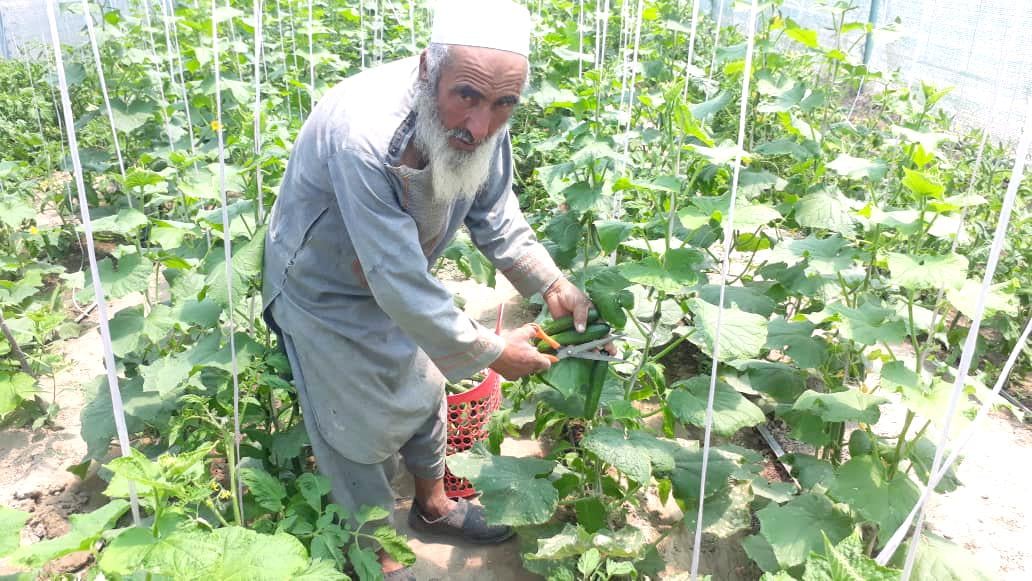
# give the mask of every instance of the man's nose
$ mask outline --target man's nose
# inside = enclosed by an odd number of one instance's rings
[[[488,136],[490,127],[490,115],[489,111],[483,108],[477,108],[471,112],[467,120],[466,127],[476,142],[481,142]]]

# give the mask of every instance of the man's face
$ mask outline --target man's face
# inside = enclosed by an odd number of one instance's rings
[[[448,142],[452,147],[464,151],[473,151],[507,123],[519,100],[527,72],[527,60],[519,54],[491,49],[460,46],[452,46],[449,50],[449,61],[442,69],[436,95],[440,121],[449,132]]]

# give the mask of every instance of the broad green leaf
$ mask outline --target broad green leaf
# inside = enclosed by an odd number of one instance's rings
[[[602,196],[602,187],[592,187],[588,182],[577,182],[564,189],[562,193],[570,210],[577,212],[584,212],[593,209],[595,205]]]
[[[706,122],[707,118],[724,109],[731,102],[731,95],[726,91],[721,91],[711,98],[701,103],[691,105],[690,108],[691,113],[694,118]]]
[[[730,436],[742,428],[757,425],[766,421],[762,410],[723,381],[718,381],[714,395],[713,416],[713,428],[719,435]],[[676,382],[671,387],[675,388],[668,396],[668,405],[675,416],[683,422],[700,427],[705,426],[705,421],[709,388],[709,378],[702,376],[696,376],[689,379]]]
[[[70,531],[59,537],[21,547],[9,555],[10,562],[21,566],[37,568],[52,560],[77,551],[88,550],[100,537],[103,532],[114,527],[115,522],[129,509],[129,503],[120,499],[115,499],[90,513],[70,515]]]
[[[86,403],[80,415],[81,423],[81,435],[87,446],[87,459],[101,460],[107,455],[110,443],[115,434],[115,426],[106,374],[86,384]],[[178,407],[178,401],[174,398],[162,398],[156,392],[142,392],[143,380],[140,376],[129,380],[119,379],[119,387],[125,408],[128,432],[133,433],[145,429],[147,425],[165,425],[172,411]]]
[[[751,159],[751,155],[729,140],[724,140],[717,146],[711,147],[695,144],[687,144],[688,148],[692,150],[701,157],[705,159],[710,163],[717,166],[732,164],[740,154],[743,163],[748,163]]]
[[[244,296],[252,281],[257,279],[261,274],[264,249],[265,233],[266,226],[262,226],[255,233],[252,239],[242,245],[234,244],[232,251],[232,279],[233,300],[238,301]],[[208,274],[205,282],[207,287],[205,298],[209,299],[223,306],[228,306],[226,272],[223,251],[210,254],[214,259],[207,263],[205,270]]]
[[[568,398],[578,394],[585,393],[589,385],[593,362],[577,358],[567,358],[556,363],[540,375],[540,379],[561,393]]]
[[[802,226],[833,231],[848,237],[852,234],[857,221],[854,215],[855,202],[845,196],[836,189],[822,189],[806,195],[797,202],[794,213],[797,222]]]
[[[144,324],[143,305],[122,309],[109,322],[110,335],[113,353],[118,357],[123,358],[130,353],[145,345],[143,332]]]
[[[672,445],[670,449],[674,452],[675,468],[670,478],[673,483],[674,496],[683,502],[694,504],[698,502],[701,480],[701,471],[703,455],[701,449],[694,447]],[[747,459],[737,452],[720,447],[712,447],[707,463],[706,482],[706,498],[724,494],[729,485],[729,477],[743,466]]]
[[[753,534],[743,539],[741,545],[746,554],[755,562],[760,569],[768,573],[777,571],[781,568],[770,544],[761,534]],[[766,574],[760,579],[764,581],[770,578]]]
[[[528,559],[547,560],[557,560],[579,555],[591,545],[591,534],[578,525],[567,523],[560,532],[549,537],[537,539],[537,549],[534,553],[526,555]]]
[[[807,47],[813,49],[819,48],[818,37],[817,31],[815,30],[796,27],[790,27],[785,30],[786,36]]]
[[[259,506],[274,513],[279,512],[283,507],[283,501],[287,496],[287,492],[283,482],[258,467],[246,467],[239,470],[239,476]]]
[[[766,156],[788,155],[798,161],[803,161],[818,156],[816,152],[812,151],[802,144],[791,138],[785,138],[759,144],[755,148],[756,152]]]
[[[800,368],[816,368],[822,365],[827,355],[827,344],[823,338],[814,336],[815,325],[807,321],[787,321],[782,316],[769,321],[767,341],[765,347],[782,351],[793,359]]]
[[[384,525],[377,528],[372,534],[380,544],[383,549],[395,560],[406,566],[410,566],[416,562],[416,555],[407,543],[407,539],[399,533],[396,529],[389,525]]]
[[[890,281],[900,287],[912,290],[931,289],[956,289],[961,287],[966,279],[968,264],[968,260],[963,256],[953,253],[945,255],[912,255],[897,253],[888,253],[888,264],[890,272]]]
[[[771,262],[783,262],[790,267],[806,260],[806,274],[811,275],[816,274],[829,277],[836,277],[840,272],[852,268],[857,254],[856,249],[838,235],[820,239],[812,235],[804,239],[793,240],[789,239],[778,244],[772,251]]]
[[[981,280],[965,279],[959,286],[954,284],[947,287],[946,296],[950,303],[959,311],[969,318],[973,318],[976,311],[977,299],[981,291]],[[990,316],[996,313],[1000,313],[1012,316],[1018,315],[1019,309],[1019,300],[1015,295],[1003,290],[1009,283],[1001,283],[990,287],[990,291],[986,298],[985,307],[985,315]]]
[[[18,548],[20,541],[20,533],[25,523],[29,517],[29,513],[17,510],[0,505],[0,557],[4,556]]]
[[[163,531],[156,539],[150,527],[130,527],[119,533],[102,552],[98,563],[102,571],[108,575],[131,575],[139,571],[153,571],[179,578],[186,578],[198,571],[202,571],[211,566],[218,558],[218,550],[213,546],[209,537],[199,530],[188,527]]]
[[[724,308],[732,306],[742,311],[768,317],[774,312],[776,305],[771,298],[749,287],[735,286],[725,286]],[[719,302],[719,292],[720,286],[715,284],[708,284],[698,288],[699,296],[708,303],[716,306]]]
[[[793,475],[800,483],[804,489],[810,489],[819,484],[826,484],[834,478],[834,468],[830,462],[818,459],[814,456],[798,453],[791,453],[783,456],[782,461],[791,468]]]
[[[689,254],[673,254],[677,258],[666,268],[657,258],[650,256],[638,262],[625,262],[619,265],[619,274],[629,281],[670,293],[679,293],[684,286],[692,284],[698,280],[698,272],[692,266],[697,255],[691,249],[680,249]]]
[[[612,252],[625,240],[629,237],[633,229],[633,224],[620,221],[596,221],[595,226],[597,230],[600,244],[603,251],[608,254]]]
[[[941,199],[945,189],[943,185],[933,180],[926,174],[920,171],[904,168],[904,172],[905,176],[901,183],[908,189],[920,198],[929,197],[937,199]]]
[[[863,393],[855,389],[832,393],[820,393],[808,390],[798,397],[792,409],[799,411],[808,412],[818,415],[824,422],[837,422],[856,421],[874,425],[880,417],[880,404],[890,401],[883,397]]]
[[[761,497],[766,498],[780,504],[788,502],[796,494],[797,490],[796,486],[791,482],[769,481],[764,476],[756,476],[751,482],[752,489],[755,495]]]
[[[23,275],[14,281],[0,280],[0,305],[18,306],[27,299],[35,295],[43,285],[42,273],[34,270],[26,270]],[[15,333],[16,340],[18,340],[17,330],[10,320],[7,321],[9,325]],[[15,266],[13,270],[18,271],[19,267]]]
[[[863,540],[858,532],[855,532],[835,546],[825,535],[823,554],[812,552],[806,562],[802,581],[897,581],[901,576],[901,572],[879,565],[871,558],[866,555]]]
[[[141,127],[148,122],[157,108],[154,104],[142,101],[134,101],[130,105],[116,98],[111,100],[111,111],[114,118],[114,123],[117,130],[122,132],[129,133]]]
[[[869,454],[853,458],[838,468],[835,478],[829,483],[828,495],[837,501],[848,504],[866,520],[877,524],[879,528],[879,542],[882,546],[901,524],[920,496],[920,492],[917,487],[904,471],[898,471],[890,480],[887,470],[880,460]]]
[[[144,391],[156,392],[165,397],[179,390],[192,373],[195,367],[204,363],[212,363],[219,350],[220,337],[218,333],[212,333],[201,338],[186,351],[173,355],[169,355],[150,364],[141,366],[140,375],[144,381]]]
[[[581,498],[574,503],[574,508],[577,518],[577,523],[584,527],[587,532],[592,533],[596,532],[606,526],[606,518],[607,516],[606,507],[598,497]]]
[[[219,550],[219,559],[211,566],[195,575],[190,579],[217,579],[229,581],[271,581],[292,578],[294,573],[306,570],[309,565],[308,555],[300,540],[286,533],[271,535],[261,534],[251,530],[235,526],[215,529],[210,535],[211,541]]]
[[[822,549],[825,534],[834,542],[839,542],[853,531],[853,524],[848,516],[833,506],[826,496],[807,492],[797,497],[784,505],[770,504],[756,513],[761,525],[761,534],[769,542],[778,561],[782,568],[790,568],[804,563],[810,552]]]
[[[942,426],[950,407],[949,403],[953,389],[953,383],[926,376],[919,378],[913,370],[907,368],[903,361],[892,361],[884,365],[881,375],[882,385],[900,395],[902,403],[911,411]],[[955,435],[970,422],[969,412],[975,405],[962,395],[951,425],[951,434]],[[966,387],[964,392],[971,393],[974,388]]]
[[[767,335],[767,319],[762,316],[750,313],[734,308],[724,308],[721,324],[720,357],[724,360],[730,360],[757,357],[766,343]],[[688,301],[688,307],[695,316],[695,328],[697,332],[691,336],[691,341],[702,347],[707,354],[712,356],[716,332],[716,326],[719,308],[699,298],[693,298]]]
[[[308,505],[312,507],[317,512],[322,510],[322,498],[331,491],[330,481],[327,477],[309,472],[301,475],[296,482],[298,488]]]
[[[842,318],[837,326],[843,337],[864,345],[875,345],[881,342],[891,345],[902,343],[906,336],[906,328],[904,323],[892,309],[883,308],[871,302],[866,302],[858,308],[850,308],[838,303],[832,304],[827,310],[838,315]]]
[[[0,222],[13,230],[18,230],[25,221],[31,220],[37,216],[36,210],[26,201],[17,196],[4,196],[0,198]]]
[[[623,430],[607,427],[598,427],[586,433],[581,442],[582,448],[592,453],[603,461],[612,465],[623,473],[629,478],[641,484],[647,484],[650,480],[652,473],[652,461],[649,449],[655,441],[650,442],[646,435],[636,432],[632,432],[629,437],[625,435]],[[671,456],[668,465],[668,470],[673,468],[673,461]]]
[[[908,444],[907,450],[915,472],[919,479],[927,485],[929,475],[934,459],[936,448],[935,444],[927,435],[922,437]],[[947,493],[956,490],[961,483],[955,471],[958,464],[954,464],[948,470],[935,489],[937,493]],[[948,450],[943,457],[948,457]],[[963,459],[959,456],[958,463]]]
[[[133,236],[143,227],[149,223],[147,216],[138,210],[131,208],[122,208],[117,214],[97,219],[92,222],[94,232],[108,232],[127,237]]]
[[[737,377],[731,374],[724,376],[730,385],[742,393],[766,394],[778,402],[791,403],[806,389],[806,375],[797,368],[788,364],[764,360],[737,360],[729,363],[741,373]]]
[[[772,98],[763,101],[757,106],[757,111],[765,113],[787,112],[798,106],[806,94],[806,85],[788,77],[778,84],[767,78],[761,78],[757,83],[757,91],[761,94]]]
[[[291,581],[350,581],[351,578],[337,570],[333,561],[313,558],[308,567],[300,571],[294,573],[291,577]]]
[[[127,254],[118,260],[117,267],[111,257],[99,261],[98,265],[100,278],[107,300],[121,298],[135,292],[145,292],[154,273],[154,265],[149,259],[138,254]],[[95,293],[91,273],[86,273],[86,287],[77,294],[77,299],[82,302],[88,303],[95,300]]]
[[[736,484],[725,491],[709,495],[704,502],[703,511],[703,532],[708,535],[712,535],[721,539],[727,539],[752,526],[752,513],[750,509],[750,502],[754,499],[749,484]],[[698,500],[689,504],[690,509],[686,512],[683,523],[688,530],[694,530],[697,522]]]
[[[488,521],[492,523],[519,526],[544,523],[551,518],[558,502],[558,493],[549,480],[536,477],[552,472],[555,466],[552,461],[534,458],[516,458],[492,455],[479,445],[470,450],[449,456],[447,461],[449,470],[457,476],[471,480],[480,493]]]
[[[0,419],[17,409],[23,401],[30,400],[38,392],[35,379],[31,376],[22,372],[9,373],[0,371]]]
[[[952,581],[990,581],[999,578],[986,572],[981,565],[968,550],[925,530],[920,541],[912,574],[912,579],[919,580]],[[902,560],[906,553],[906,549],[902,548],[896,552],[894,565],[902,567]]]
[[[358,543],[353,543],[349,546],[347,554],[349,562],[356,572],[360,580],[374,580],[382,578],[382,571],[376,553],[368,549],[362,549]]]
[[[842,153],[834,160],[828,163],[826,167],[838,174],[853,179],[860,179],[865,178],[877,181],[883,178],[888,168],[885,163],[880,160],[872,161],[868,159],[855,157]]]

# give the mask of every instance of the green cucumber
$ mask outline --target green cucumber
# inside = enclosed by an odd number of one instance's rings
[[[861,429],[856,429],[851,435],[848,444],[849,451],[851,457],[854,457],[871,454],[873,448],[871,440],[867,432]]]
[[[557,319],[546,321],[540,325],[541,329],[547,334],[552,335],[573,329],[574,320],[571,314]],[[593,308],[588,311],[587,321],[589,325],[599,319],[599,314],[597,310]]]
[[[585,395],[584,417],[590,420],[595,417],[598,410],[602,393],[609,367],[609,363],[605,361],[595,360],[589,376],[589,381]]]
[[[551,337],[562,346],[581,344],[604,338],[609,334],[611,329],[609,325],[602,323],[597,323],[588,326],[583,333],[579,333],[573,330],[563,332],[556,334],[551,334]],[[543,340],[537,343],[539,352],[547,352],[552,349],[549,344]]]

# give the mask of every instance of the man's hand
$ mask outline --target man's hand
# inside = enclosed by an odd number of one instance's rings
[[[572,315],[574,320],[574,327],[579,333],[586,329],[588,313],[592,305],[588,297],[577,287],[562,276],[544,292],[543,297],[554,320],[567,315]]]
[[[535,346],[530,341],[535,338],[535,328],[529,324],[513,330],[504,332],[503,337],[506,341],[506,345],[501,355],[489,366],[509,381],[547,370],[551,365],[550,359],[538,352]]]

